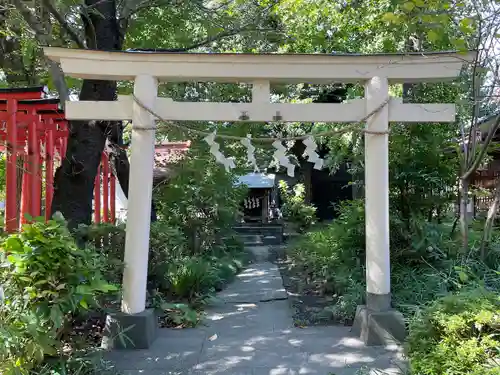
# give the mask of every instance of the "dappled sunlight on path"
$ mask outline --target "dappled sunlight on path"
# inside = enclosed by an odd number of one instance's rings
[[[219,293],[213,304],[208,308],[204,324],[196,328],[183,330],[165,329],[160,330],[160,336],[151,348],[147,350],[113,352],[108,355],[116,362],[116,367],[126,375],[150,374],[155,375],[177,374],[182,375],[240,375],[331,375],[355,375],[364,366],[367,370],[362,374],[399,374],[399,348],[367,347],[344,326],[294,328],[291,311],[277,266],[267,262],[261,262],[247,267],[227,289]]]

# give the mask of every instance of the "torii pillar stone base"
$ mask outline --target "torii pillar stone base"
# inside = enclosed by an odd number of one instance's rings
[[[366,346],[373,346],[394,344],[398,344],[404,341],[407,335],[405,323],[403,315],[399,311],[392,309],[381,311],[370,310],[365,304],[357,307],[355,319],[352,328],[352,332],[361,338]]]
[[[121,312],[110,314],[106,317],[106,320],[101,347],[106,350],[129,349],[148,349],[156,339],[158,334],[158,318],[154,309],[148,309],[136,314],[129,314]]]

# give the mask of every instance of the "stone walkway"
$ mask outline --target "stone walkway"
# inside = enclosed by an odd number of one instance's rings
[[[191,375],[312,375],[400,374],[402,365],[398,348],[367,347],[356,337],[350,333],[349,327],[338,326],[297,328],[293,324],[292,314],[281,279],[278,268],[267,261],[261,260],[246,268],[231,285],[217,296],[216,301],[208,308],[205,324],[193,329],[161,329],[159,337],[150,349],[135,351],[118,351],[109,353],[109,358],[115,362],[116,368],[125,375],[165,375],[170,374]],[[250,249],[261,259],[265,258],[266,247]]]

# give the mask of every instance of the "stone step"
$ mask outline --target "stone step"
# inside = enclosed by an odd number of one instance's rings
[[[238,234],[242,239],[251,238],[255,238],[255,236],[260,236],[261,238],[260,242],[264,242],[266,244],[279,244],[283,242],[283,227],[278,225],[269,225],[261,224],[260,226],[255,224],[252,225],[249,224],[232,227]]]
[[[283,236],[285,241],[289,241],[290,242],[295,240],[301,237],[301,234],[294,232],[290,232],[288,233],[284,233],[284,235]]]
[[[277,234],[282,234],[283,232],[283,227],[281,226],[259,225],[261,226],[255,225],[240,225],[242,226],[237,226],[233,227],[234,230],[239,233],[247,233],[262,234],[266,233],[272,234],[276,233]]]
[[[258,235],[246,234],[248,235],[239,235],[238,237],[242,240],[244,245],[246,246],[251,245],[263,245],[262,236]]]

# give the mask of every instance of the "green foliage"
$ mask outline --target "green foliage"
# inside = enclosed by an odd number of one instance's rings
[[[362,299],[364,294],[364,234],[364,207],[361,201],[343,202],[339,209],[339,215],[337,220],[332,223],[318,228],[307,233],[294,244],[290,252],[290,256],[296,269],[305,279],[309,283],[320,283],[324,294],[335,296],[335,302],[329,309],[337,321],[352,321],[357,306]]]
[[[410,231],[406,231],[396,213],[391,214],[391,251],[393,302],[395,306],[410,316],[417,312],[421,306],[452,291],[458,290],[469,285],[484,285],[495,290],[500,290],[500,283],[497,272],[498,258],[486,264],[476,260],[478,256],[477,242],[471,245],[471,252],[463,258],[458,256],[457,250],[460,245],[460,239],[450,235],[452,229],[448,225],[416,221],[412,222]],[[290,256],[296,269],[307,283],[319,283],[322,293],[336,297],[335,302],[330,308],[335,318],[341,321],[350,321],[354,316],[356,306],[363,303],[365,287],[365,230],[364,205],[362,201],[343,202],[339,209],[339,216],[334,222],[307,233],[294,244],[290,252]]]
[[[63,221],[53,220],[46,223],[36,220],[33,224],[25,225],[21,233],[9,235],[3,242],[1,252],[0,284],[3,288],[4,297],[0,306],[0,339],[4,344],[0,350],[0,372],[7,374],[25,373],[40,364],[47,357],[64,357],[63,348],[71,328],[72,318],[100,305],[98,297],[118,290],[103,278],[103,272],[106,262],[101,255],[89,248],[78,248],[70,235]]]
[[[95,355],[74,355],[67,358],[49,358],[41,365],[32,371],[31,374],[42,375],[60,375],[64,374],[79,375],[117,375],[115,364],[102,358],[101,356],[93,354]]]
[[[170,289],[171,285],[169,280],[166,276],[170,273],[174,262],[181,258],[186,256],[187,252],[187,241],[183,234],[178,228],[169,226],[166,222],[156,222],[151,225],[150,240],[150,249],[148,267],[148,287],[153,290],[161,290],[166,291]]]
[[[241,263],[244,259],[242,252],[242,244],[231,238],[228,239],[228,243],[223,243],[208,250],[204,249],[198,254],[193,254],[189,248],[187,239],[179,229],[170,227],[168,223],[162,221],[153,224],[151,232],[150,249],[150,257],[148,279],[148,288],[150,292],[151,304],[159,310],[162,324],[166,326],[185,327],[191,327],[197,325],[200,319],[200,309],[208,298],[212,296],[215,291],[221,290],[225,283],[231,281],[241,268]]]
[[[179,228],[187,240],[187,245],[192,254],[199,253],[200,249],[204,251],[209,251],[219,243],[221,237],[231,233],[231,229],[246,191],[245,187],[235,187],[235,176],[225,171],[223,167],[214,160],[205,145],[201,144],[192,146],[184,159],[179,164],[174,166],[174,177],[166,184],[161,186],[155,194],[159,206],[158,210],[162,218],[170,227]]]
[[[122,281],[123,258],[125,239],[125,225],[114,225],[107,223],[87,226],[81,225],[71,233],[77,243],[84,244],[90,249],[98,253],[100,257],[104,260],[103,271],[104,278],[110,282],[119,285]]]
[[[174,263],[169,265],[169,269],[166,277],[170,285],[170,291],[174,297],[181,299],[186,299],[192,301],[214,291],[213,289],[217,282],[217,275],[213,266],[206,260],[196,257],[184,258],[176,259]]]
[[[412,373],[416,375],[445,374],[461,375],[470,374],[498,374],[500,355],[499,349],[500,323],[499,319],[500,299],[499,257],[497,250],[485,263],[479,260],[479,242],[480,232],[471,231],[469,252],[464,255],[458,251],[461,239],[453,235],[450,225],[424,221],[417,214],[411,220],[409,230],[395,207],[391,208],[391,277],[393,306],[402,312],[410,321],[410,335],[407,347]],[[308,284],[315,283],[321,285],[323,294],[335,297],[332,305],[327,308],[335,320],[348,323],[352,321],[357,305],[364,304],[365,292],[364,242],[365,234],[363,201],[354,201],[343,204],[339,209],[339,218],[332,223],[306,234],[294,245],[290,255],[294,266]],[[492,240],[496,249],[499,242],[496,235]]]
[[[165,264],[166,272],[162,276],[162,280],[161,284],[168,287],[158,290],[162,293],[171,301],[185,301],[193,306],[197,306],[209,297],[213,295],[216,290],[221,290],[224,284],[232,280],[232,279],[241,268],[241,264],[238,259],[242,257],[239,253],[233,253],[223,256],[194,256],[184,255],[177,257],[170,257],[169,261]]]
[[[436,300],[417,317],[411,324],[407,347],[412,373],[416,375],[425,374],[476,375],[499,374],[500,362],[500,299],[498,294],[481,288],[474,288]]]
[[[478,20],[478,16],[481,16],[480,12],[486,9],[479,7],[474,7],[474,5],[466,1],[453,2],[449,1],[429,0],[398,0],[394,2],[395,7],[392,12],[388,12],[383,15],[383,20],[394,29],[398,29],[403,25],[408,26],[408,32],[418,34],[424,41],[428,45],[446,45],[458,50],[464,50],[471,47],[468,43],[476,35]],[[482,7],[488,7],[486,1]],[[474,13],[479,11],[479,15]]]
[[[192,309],[189,305],[181,303],[162,303],[160,307],[164,314],[163,314],[162,318],[164,325],[168,326],[183,327],[195,327],[199,323],[200,319],[200,314],[196,310]]]
[[[283,214],[285,220],[295,224],[298,226],[298,230],[302,232],[311,227],[315,221],[316,208],[312,205],[305,203],[305,188],[303,184],[296,184],[291,190],[285,181],[281,180],[279,184],[280,191],[283,204],[281,207]]]
[[[256,2],[235,1],[156,3],[145,6],[116,2],[125,48],[182,48],[214,52],[253,52],[354,53],[427,51],[484,47],[480,60],[494,68],[498,61],[488,50],[497,40],[498,9],[495,2],[400,0],[348,1],[306,0],[281,1],[261,0]],[[455,185],[459,158],[454,152],[459,127],[440,124],[393,124],[390,139],[391,254],[395,304],[406,313],[416,313],[422,305],[442,295],[471,284],[498,288],[498,277],[499,241],[494,238],[486,265],[477,261],[477,233],[471,231],[469,252],[465,258],[457,256],[458,243],[450,227],[443,224],[455,197],[449,188]],[[240,244],[231,239],[229,230],[245,191],[233,187],[234,177],[214,162],[204,145],[195,144],[187,158],[176,167],[176,177],[155,191],[162,220],[152,226],[148,288],[152,300],[160,295],[167,324],[190,325],[197,320],[191,307],[233,277],[238,268],[233,259],[239,257]],[[306,277],[323,285],[323,291],[337,297],[331,310],[341,320],[349,320],[364,296],[364,210],[362,202],[355,201],[341,205],[339,220],[307,235],[293,248],[292,257]],[[1,62],[1,87],[52,83],[44,65],[36,35],[12,6],[3,16],[1,43],[7,50]],[[83,252],[89,256],[89,275],[84,274],[83,287],[92,285],[92,274],[116,283],[121,281],[124,235],[122,228],[99,226],[81,229],[78,238],[91,243]],[[95,304],[99,290],[66,296],[75,275],[69,275],[65,287],[58,291],[60,275],[56,284],[29,284],[49,279],[29,273],[16,276],[10,287],[26,299],[21,304],[63,304],[70,315]],[[249,86],[206,83],[177,83],[160,86],[160,93],[178,100],[249,101]],[[42,4],[32,4],[33,12],[53,45],[70,46],[74,44],[61,29],[71,27],[79,36],[84,29],[79,2],[55,1],[53,5],[68,23],[63,27],[52,19]],[[469,84],[472,69],[467,69],[459,84],[429,84],[404,87],[405,99],[414,102],[455,102],[461,98],[470,99]],[[361,136],[333,137],[325,141],[330,149],[327,162],[332,171],[347,160],[355,177],[363,172],[364,147]],[[289,135],[324,129],[332,124],[298,124],[258,125],[246,123],[235,127],[224,126],[224,131],[240,135]],[[24,348],[27,341],[23,333],[41,328],[40,338],[51,327],[50,318],[29,309],[14,318],[24,323],[16,325],[7,320],[8,332],[21,331],[5,341],[13,348]],[[284,214],[303,230],[314,222],[314,207],[303,204],[303,189],[288,193]],[[282,101],[295,102],[314,97],[314,92],[332,88],[305,85],[273,86]],[[459,124],[471,117],[470,106],[462,105],[459,109]],[[481,93],[480,103],[490,100],[497,107],[495,95],[486,88]],[[65,77],[70,93],[78,91],[82,81]],[[190,135],[175,133],[168,127],[168,134],[157,132],[162,137],[186,139]],[[349,97],[362,96],[362,86],[349,88]],[[221,124],[197,123],[197,128],[214,130]],[[130,93],[132,84],[119,82],[120,92]],[[234,156],[242,152],[236,145],[226,145]],[[270,150],[260,146],[257,150],[265,158]],[[56,367],[60,373],[69,372],[66,360],[64,366]],[[34,298],[25,287],[45,295]],[[165,304],[165,300],[181,300],[189,303]],[[43,255],[58,265],[59,257],[51,256]],[[97,273],[91,273],[97,262],[102,266]],[[64,272],[51,263],[49,270]],[[402,87],[390,87],[400,95]],[[39,238],[36,249],[45,243]],[[69,309],[74,303],[78,311]]]
[[[178,227],[172,227],[169,222],[159,221],[151,224],[148,270],[148,288],[151,302],[154,306],[159,306],[166,301],[185,302],[192,306],[196,307],[217,290],[220,290],[225,283],[231,280],[240,269],[244,260],[242,243],[236,238],[230,236],[218,244],[194,254],[189,247],[188,239]],[[123,226],[119,227],[106,224],[100,224],[87,227],[79,227],[79,237],[86,239],[91,244],[99,244],[98,250],[107,261],[106,275],[110,278],[121,281],[123,270],[123,266],[125,231]],[[156,298],[160,298],[161,302],[155,302]]]

